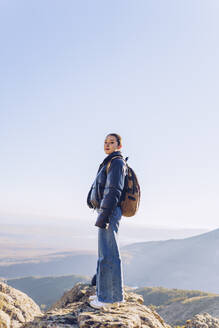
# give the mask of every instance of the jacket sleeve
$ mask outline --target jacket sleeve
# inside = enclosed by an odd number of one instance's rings
[[[88,207],[93,209],[94,208],[91,202],[91,194],[93,186],[94,185],[92,185],[87,196],[87,203]]]
[[[109,222],[109,218],[112,213],[120,200],[124,185],[126,173],[126,166],[123,160],[121,159],[114,159],[111,163],[107,176],[106,182],[103,194],[103,197],[100,204],[100,211],[95,225],[101,228],[105,228],[106,227],[106,223]]]

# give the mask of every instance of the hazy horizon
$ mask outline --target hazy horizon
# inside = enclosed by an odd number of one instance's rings
[[[97,230],[94,225],[94,221],[86,220],[81,220],[80,225],[73,221],[53,219],[53,221],[44,219],[44,220],[22,220],[20,219],[18,224],[17,219],[8,219],[1,223],[0,240],[0,244],[2,251],[2,256],[8,255],[8,257],[21,256],[24,254],[28,255],[40,253],[50,253],[56,251],[91,250],[97,252]],[[123,218],[120,225],[119,234],[119,243],[121,247],[129,244],[141,242],[154,241],[173,239],[181,239],[190,237],[204,233],[209,231],[209,229],[200,228],[198,229],[179,228],[175,227],[167,228],[164,226],[154,226],[138,224],[132,219]],[[3,219],[0,216],[0,221]]]

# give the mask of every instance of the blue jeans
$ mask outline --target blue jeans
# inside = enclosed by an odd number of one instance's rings
[[[119,224],[122,215],[120,207],[116,207],[112,214],[109,218],[109,224],[108,229],[103,229],[99,228],[98,235],[98,252],[97,273],[96,280],[97,296],[99,301],[104,302],[112,303],[116,302],[123,301],[123,283],[122,270],[121,259],[117,239]]]

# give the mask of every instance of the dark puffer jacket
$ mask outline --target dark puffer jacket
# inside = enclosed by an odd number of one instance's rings
[[[95,180],[88,195],[87,201],[89,208],[98,208],[99,212],[96,223],[95,225],[101,228],[105,228],[107,223],[109,222],[109,217],[117,206],[119,206],[123,189],[124,188],[125,178],[127,170],[125,162],[122,158],[121,152],[117,151],[112,153],[104,159],[103,163],[100,166]],[[112,160],[108,173],[106,172],[107,164],[111,159],[116,156],[120,156],[120,158],[116,158]]]

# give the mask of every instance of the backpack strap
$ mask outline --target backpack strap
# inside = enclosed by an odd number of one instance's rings
[[[119,158],[123,160],[124,161],[125,161],[122,156],[116,156],[112,157],[110,161],[107,163],[106,170],[106,174],[108,174],[109,169],[111,165],[112,160],[116,158]]]

